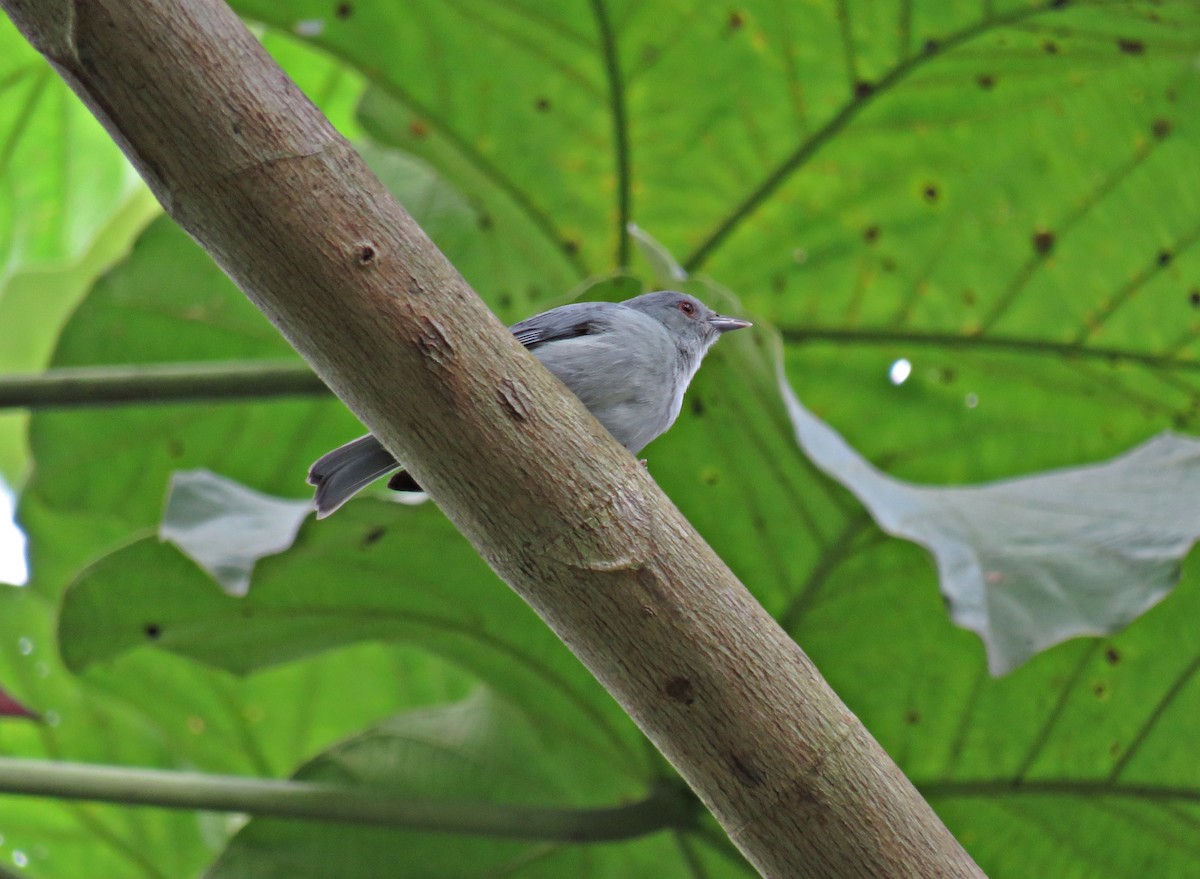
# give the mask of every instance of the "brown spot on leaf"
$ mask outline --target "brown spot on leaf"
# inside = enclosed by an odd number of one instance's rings
[[[336,5],[335,10],[335,16],[341,20],[345,20],[351,17],[353,13],[353,6],[348,2],[341,2]]]
[[[378,542],[386,534],[386,528],[382,526],[376,526],[367,532],[362,539],[360,545],[364,549]]]
[[[160,625],[153,623],[149,623],[144,626],[144,633],[146,637],[152,640],[156,640],[161,636],[162,632]]]
[[[1193,288],[1188,295],[1189,304],[1194,308],[1200,308],[1200,288]]]
[[[552,105],[548,98],[542,97],[535,102],[535,108],[540,112],[546,113],[550,110]]]
[[[1159,117],[1152,122],[1151,129],[1152,135],[1158,140],[1163,140],[1171,134],[1173,125],[1170,120],[1163,117]]]
[[[935,39],[926,39],[922,47],[924,53],[927,55],[935,54],[940,48],[939,42]]]
[[[1143,55],[1145,50],[1145,45],[1142,41],[1137,39],[1119,38],[1117,41],[1117,47],[1123,53],[1131,55]]]
[[[857,99],[865,99],[873,93],[875,87],[873,83],[865,80],[857,80],[854,85],[854,94]]]
[[[356,254],[358,264],[365,267],[371,264],[376,258],[377,252],[374,246],[369,243],[361,243],[357,245]]]
[[[580,248],[580,244],[578,240],[570,239],[563,241],[562,245],[565,252],[570,255],[574,255],[578,253]]]
[[[976,78],[976,82],[979,87],[985,91],[994,88],[996,81],[995,77],[991,74],[984,73],[977,76]]]
[[[1059,50],[1058,44],[1051,40],[1045,40],[1042,44],[1042,49],[1045,53],[1053,55],[1058,54]]]
[[[727,25],[730,31],[735,31],[739,30],[744,26],[746,19],[745,15],[742,11],[734,10],[729,13],[727,20]]]
[[[1157,254],[1156,261],[1158,266],[1164,267],[1170,264],[1173,258],[1173,254],[1170,250],[1164,249]]]
[[[926,183],[922,189],[922,196],[928,203],[934,203],[938,201],[940,194],[938,186],[934,183]]]
[[[420,118],[415,118],[409,122],[409,130],[411,135],[415,138],[422,139],[428,136],[429,132],[429,126],[427,122]]]
[[[919,724],[921,718],[919,712],[915,710],[909,710],[905,716],[905,723],[910,726]]]
[[[877,225],[871,225],[866,228],[863,233],[864,240],[869,244],[875,243],[879,238],[881,231]]]
[[[1055,233],[1049,230],[1037,230],[1032,237],[1032,245],[1036,254],[1043,257],[1048,256],[1054,249],[1056,242],[1056,237]]]
[[[1104,655],[1107,662],[1111,665],[1115,665],[1119,663],[1122,657],[1119,651],[1114,646],[1110,646],[1105,649]]]

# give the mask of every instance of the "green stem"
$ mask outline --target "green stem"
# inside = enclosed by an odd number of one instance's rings
[[[267,361],[236,361],[50,369],[40,374],[0,376],[0,408],[42,408],[130,403],[154,403],[203,400],[260,398],[274,396],[329,394],[328,389],[306,364],[295,362]]]
[[[1145,784],[1113,784],[1108,781],[1053,779],[1015,783],[1010,779],[976,781],[915,783],[919,790],[927,799],[950,798],[993,798],[1007,796],[1061,796],[1129,798],[1148,802],[1167,803],[1200,802],[1200,787]]]
[[[617,807],[589,809],[548,808],[489,803],[410,799],[366,788],[324,783],[280,780],[0,757],[0,793],[98,801],[179,809],[242,812],[255,815],[393,827],[411,830],[503,838],[577,843],[613,841],[647,835],[669,828],[681,829],[693,826],[697,812],[694,798],[681,785],[658,784],[644,800]]]
[[[860,330],[814,327],[780,329],[780,333],[786,341],[797,343],[824,341],[846,344],[899,344],[953,348],[988,349],[1067,358],[1096,359],[1112,362],[1128,362],[1160,369],[1187,371],[1200,371],[1200,361],[1167,354],[1154,354],[1113,347],[1086,346],[1076,342],[1057,342],[1049,340],[989,335],[977,335],[943,332],[897,331],[882,329],[864,329]]]

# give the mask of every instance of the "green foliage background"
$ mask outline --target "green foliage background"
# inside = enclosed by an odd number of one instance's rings
[[[675,253],[699,289],[728,288],[744,313],[784,334],[788,375],[803,401],[888,473],[926,483],[974,482],[1111,457],[1167,426],[1192,433],[1200,410],[1200,124],[1200,9],[1193,2],[784,2],[424,2],[236,2],[299,84],[357,144],[488,303],[508,322],[608,283],[653,285],[652,272],[625,232],[632,220]],[[294,550],[262,563],[245,602],[224,597],[190,562],[152,537],[172,470],[204,466],[276,495],[303,496],[307,463],[357,430],[338,402],[326,398],[229,405],[168,405],[50,412],[0,421],[0,468],[11,481],[32,461],[19,512],[31,541],[32,583],[0,592],[0,683],[47,719],[0,724],[0,753],[282,777],[300,770],[428,796],[575,808],[635,801],[669,771],[584,669],[481,564],[431,505],[409,509],[367,499],[303,531]],[[1187,877],[1200,875],[1200,579],[1189,562],[1177,592],[1118,637],[1061,644],[1000,681],[988,678],[980,643],[947,622],[930,562],[918,548],[882,537],[847,494],[819,477],[799,454],[774,387],[766,331],[722,342],[701,372],[677,428],[646,451],[655,478],[805,649],[992,877]],[[186,237],[154,212],[114,148],[34,52],[4,22],[0,39],[0,368],[290,357],[288,348]],[[621,844],[512,843],[256,820],[238,828],[226,817],[0,797],[0,858],[32,876],[373,876],[748,876],[710,822]],[[913,361],[913,377],[896,388],[886,370],[900,356]]]

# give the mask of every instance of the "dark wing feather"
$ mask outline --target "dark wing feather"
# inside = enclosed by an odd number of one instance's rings
[[[610,327],[614,318],[624,306],[615,303],[589,302],[568,304],[534,316],[513,325],[510,330],[521,344],[532,350],[543,344],[553,341],[600,333]]]

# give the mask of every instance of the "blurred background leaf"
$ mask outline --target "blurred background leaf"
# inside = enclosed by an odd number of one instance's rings
[[[725,6],[688,2],[392,4],[382,0],[250,2],[234,5],[394,189],[488,303],[508,322],[586,292],[617,299],[655,281],[627,231],[636,222],[692,275],[685,289],[782,332],[787,376],[802,401],[886,474],[927,485],[973,483],[1110,459],[1166,428],[1193,434],[1200,409],[1200,162],[1200,11],[1193,2],[748,2]],[[539,684],[496,686],[506,667],[443,650],[405,626],[375,620],[359,629],[339,621],[367,596],[417,615],[490,609],[504,643],[544,646],[544,668],[571,668],[576,703],[620,730],[600,781],[567,772],[576,799],[636,796],[667,770],[598,689],[429,508],[412,509],[363,500],[304,530],[294,551],[262,561],[244,604],[225,596],[179,553],[152,540],[172,471],[203,467],[275,496],[304,497],[307,464],[360,429],[334,400],[318,399],[39,412],[28,426],[34,466],[19,511],[31,540],[32,584],[1,593],[0,686],[46,719],[0,725],[2,753],[283,776],[366,729],[489,693],[511,743],[547,718],[573,724]],[[797,448],[764,345],[751,331],[722,341],[698,376],[677,427],[645,451],[654,477],[803,647],[992,876],[1191,877],[1199,857],[1200,575],[1189,557],[1178,589],[1118,636],[1062,643],[999,681],[989,678],[981,644],[946,618],[932,562],[920,548],[884,537],[850,494],[818,473]],[[89,292],[60,333],[48,306],[45,349],[4,367],[58,365],[291,358],[279,337],[178,230],[159,219]],[[283,858],[299,842],[262,824],[221,855],[235,825],[221,817],[0,798],[1,854],[31,875],[180,876],[237,863],[251,841]],[[76,199],[33,157],[21,167],[34,198],[0,231],[9,268],[96,251],[128,178],[101,172]],[[673,839],[587,848],[509,864],[509,875],[723,875],[740,872],[708,827]],[[29,71],[3,79],[0,143],[19,142],[21,108],[47,69],[20,46]],[[233,621],[239,610],[318,595],[305,624]],[[26,288],[23,323],[0,321],[0,353],[23,344],[40,296],[59,296],[56,278]],[[546,772],[577,740],[540,730]],[[63,667],[54,647],[61,606],[65,654],[78,675]],[[345,831],[308,825],[314,846]],[[17,446],[0,465],[16,475],[25,461]],[[17,302],[10,283],[0,295],[0,318]],[[146,217],[112,236],[126,247]],[[482,623],[462,633],[467,646],[489,630]],[[422,840],[445,855],[456,839]]]

